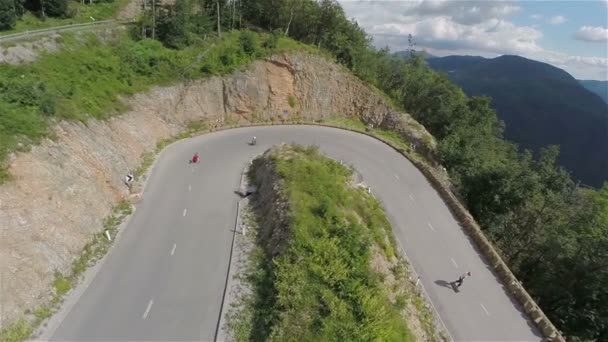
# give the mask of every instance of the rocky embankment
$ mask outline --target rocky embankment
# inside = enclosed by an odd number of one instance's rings
[[[326,119],[337,115],[362,119],[365,123],[397,130],[422,147],[433,141],[432,137],[408,115],[395,112],[383,95],[367,86],[343,68],[321,57],[302,53],[294,53],[274,57],[254,63],[244,70],[228,76],[155,89],[124,100],[132,110],[122,115],[105,121],[92,120],[86,123],[59,122],[54,129],[54,138],[32,148],[30,152],[12,155],[8,169],[15,179],[0,187],[0,226],[1,294],[1,327],[5,326],[24,312],[45,301],[49,297],[55,270],[65,273],[69,272],[71,264],[93,233],[101,231],[103,218],[107,216],[115,204],[129,195],[122,178],[140,163],[142,154],[153,150],[159,141],[178,134],[192,121],[205,121],[214,126],[269,120],[278,121],[299,119],[305,121]]]

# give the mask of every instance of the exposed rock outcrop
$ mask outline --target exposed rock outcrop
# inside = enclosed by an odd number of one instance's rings
[[[62,122],[55,127],[55,139],[45,141],[28,152],[12,156],[9,165],[14,181],[0,187],[0,249],[2,294],[0,301],[2,326],[18,317],[24,310],[33,308],[47,298],[55,269],[64,272],[69,271],[71,263],[93,233],[102,230],[102,219],[109,214],[113,205],[126,196],[123,178],[127,171],[139,164],[142,153],[153,150],[157,142],[181,132],[192,120],[206,120],[214,124],[246,122],[262,118],[278,120],[296,116],[306,120],[327,118],[336,115],[360,118],[367,123],[386,127],[398,125],[401,133],[423,145],[433,141],[432,137],[406,114],[395,115],[389,103],[380,92],[371,89],[340,66],[329,62],[324,58],[303,53],[293,53],[255,62],[246,69],[227,76],[166,87],[159,87],[125,100],[131,108],[129,112],[105,121],[90,120],[87,124]]]

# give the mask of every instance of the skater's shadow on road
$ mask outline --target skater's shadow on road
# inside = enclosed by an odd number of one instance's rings
[[[439,286],[447,288],[452,290],[455,292],[459,292],[458,288],[456,287],[455,282],[448,282],[444,280],[436,280],[435,283],[436,284]]]
[[[253,194],[255,192],[249,190],[244,192],[239,190],[235,190],[234,193],[238,195],[239,197],[244,198],[249,196]]]

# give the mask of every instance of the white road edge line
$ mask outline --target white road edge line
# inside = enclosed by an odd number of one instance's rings
[[[484,311],[485,311],[486,315],[490,316],[490,315],[488,311],[482,303],[480,303],[481,306]]]
[[[449,337],[449,342],[453,342],[455,341],[442,318],[439,312],[430,297],[422,281],[419,284],[426,299],[426,301],[430,304],[434,311],[440,323],[443,327],[443,329]],[[404,257],[409,261],[409,257],[406,252],[400,240],[397,237],[396,241]],[[413,265],[412,266],[410,262],[410,266],[416,275],[420,278]]]
[[[452,257],[451,260],[455,266],[457,269],[458,267],[458,266],[454,259]]]
[[[176,249],[176,244],[174,244],[171,251],[171,256],[173,256]]]
[[[153,300],[150,300],[144,313],[142,316],[142,319],[146,319],[153,304]]]
[[[184,209],[183,214],[184,218],[186,216],[187,210],[188,209]]]
[[[435,229],[430,222],[426,224],[428,224],[428,225],[431,229],[431,230],[435,231]]]

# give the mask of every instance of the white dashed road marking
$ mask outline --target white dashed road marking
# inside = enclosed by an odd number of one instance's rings
[[[490,315],[488,311],[482,303],[480,303],[481,306],[484,311],[485,311],[486,315],[490,316],[488,315]]]
[[[176,249],[176,244],[174,244],[172,249],[171,252],[171,256],[175,254],[174,253]]]
[[[398,181],[399,179],[399,178],[397,174],[395,174],[394,176]]]
[[[413,202],[414,198],[413,197],[410,193],[409,197]]]
[[[183,214],[184,218],[185,217],[187,213],[187,209],[184,209]]]
[[[191,185],[189,185],[188,188],[189,191],[191,191]]]
[[[428,225],[431,229],[431,230],[435,231],[435,229],[431,223],[427,223]]]
[[[142,319],[146,319],[148,315],[153,304],[153,300],[150,300],[146,309],[143,315],[142,314]]]
[[[457,269],[458,267],[458,266],[454,259],[452,257],[451,260],[455,266]]]

